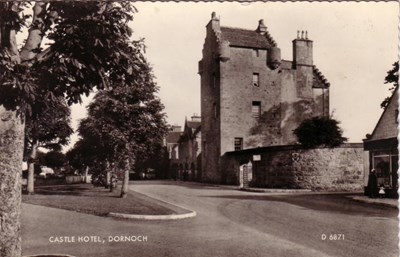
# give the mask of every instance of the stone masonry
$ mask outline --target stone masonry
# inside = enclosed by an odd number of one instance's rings
[[[250,181],[250,186],[276,188],[296,188],[317,190],[340,191],[349,191],[362,190],[363,186],[363,150],[361,142],[360,144],[345,144],[337,148],[328,148],[302,149],[299,145],[291,146],[283,146],[259,148],[252,149],[227,153],[223,159],[224,177],[226,183],[233,184],[239,184],[239,170],[241,165],[252,162],[252,181]],[[257,155],[259,160],[255,160]]]
[[[207,32],[203,48],[203,56],[199,64],[199,73],[201,77],[202,155],[202,177],[203,181],[219,183],[222,179],[221,158],[226,152],[242,149],[279,145],[287,145],[297,143],[293,131],[304,119],[316,116],[329,116],[329,84],[323,76],[313,64],[313,58],[312,54],[313,42],[308,37],[307,32],[298,32],[297,38],[293,40],[293,61],[281,60],[281,51],[261,19],[256,30],[222,27],[214,12],[210,21],[206,27]]]

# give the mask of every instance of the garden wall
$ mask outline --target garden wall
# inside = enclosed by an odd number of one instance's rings
[[[239,184],[239,172],[241,165],[243,169],[244,164],[252,166],[250,170],[252,173],[249,177],[253,179],[249,182],[250,186],[258,187],[277,188],[298,188],[316,190],[339,191],[354,191],[363,189],[363,145],[361,144],[345,144],[336,148],[327,148],[305,149],[298,145],[290,146],[281,146],[256,148],[226,153],[222,158],[222,170],[224,182],[228,184]]]

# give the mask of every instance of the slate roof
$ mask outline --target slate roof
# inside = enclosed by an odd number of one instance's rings
[[[171,132],[173,131],[169,132],[166,138],[166,142],[169,143],[178,143],[179,139],[182,134],[182,132]]]
[[[269,34],[263,35],[260,34],[254,30],[249,30],[238,28],[225,27],[221,27],[221,36],[222,40],[226,40],[230,42],[230,46],[234,46],[252,48],[263,49],[267,49],[271,47],[276,45],[275,41],[271,38]]]
[[[387,115],[391,115],[386,113],[390,112],[388,111],[398,110],[398,104],[399,106],[398,99],[398,94],[399,86],[397,86],[390,97],[389,101],[386,107],[382,113],[376,125],[375,126],[373,131],[370,137],[364,140],[365,141],[380,140],[385,139],[385,137],[379,138],[376,134],[379,128],[380,129],[386,129],[390,131],[390,127],[389,125],[384,123],[384,116]],[[395,116],[396,118],[399,114],[397,113],[393,113],[392,119],[391,119],[393,123],[396,122]],[[394,135],[398,135],[398,130],[394,129],[392,131]],[[393,108],[388,108],[391,107]]]

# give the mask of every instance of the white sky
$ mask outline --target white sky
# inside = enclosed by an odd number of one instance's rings
[[[200,60],[206,31],[205,27],[211,17],[211,12],[215,10],[222,26],[256,29],[259,19],[263,19],[270,33],[281,49],[283,59],[292,60],[292,40],[297,36],[297,30],[307,30],[309,39],[314,40],[314,63],[330,82],[330,110],[341,123],[345,136],[349,138],[349,142],[361,142],[367,133],[371,133],[382,112],[380,102],[389,94],[388,86],[383,84],[386,73],[398,57],[398,3],[307,3],[244,3],[134,3],[138,11],[132,24],[135,38],[145,38],[147,59],[152,65],[160,90],[159,94],[170,124],[183,125],[185,116],[189,117],[195,113],[200,114],[200,77],[197,73],[198,61]],[[72,109],[73,124],[76,128],[77,121],[85,116],[85,106],[74,105]],[[75,135],[71,141],[77,140]]]

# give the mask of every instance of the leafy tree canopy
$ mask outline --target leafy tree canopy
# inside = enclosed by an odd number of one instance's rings
[[[134,67],[131,75],[125,77],[123,82],[108,89],[100,91],[96,94],[93,101],[88,107],[88,117],[81,121],[78,130],[83,140],[90,141],[92,150],[87,151],[96,154],[92,160],[107,160],[115,163],[119,163],[127,158],[131,159],[146,158],[152,151],[154,146],[161,141],[167,130],[165,119],[165,115],[162,111],[163,107],[159,99],[155,94],[158,89],[154,81],[151,69],[144,57],[143,52],[144,45],[142,41],[134,43],[135,47],[130,49],[130,55],[133,56]]]
[[[397,61],[391,66],[393,66],[391,70],[388,71],[384,81],[385,84],[391,84],[391,87],[388,89],[392,92],[393,92],[395,88],[399,86],[399,73],[398,75],[399,67],[399,62]],[[386,97],[382,102],[381,104],[381,108],[385,109],[389,103],[390,97]]]
[[[15,40],[10,39],[10,35],[20,32],[23,27],[27,25],[30,17],[22,13],[25,9],[31,7],[29,2],[0,2],[0,24],[3,29],[0,35],[1,40],[0,55],[0,103],[8,109],[30,114],[34,106],[40,98],[56,101],[58,97],[66,97],[69,104],[81,101],[81,94],[89,94],[94,87],[101,89],[124,82],[126,76],[132,75],[135,65],[133,61],[136,57],[131,55],[134,47],[129,38],[132,32],[127,23],[132,20],[132,14],[135,10],[131,3],[115,2],[69,1],[71,2],[35,2],[32,8],[33,16],[29,30],[29,34],[22,48],[18,50]],[[44,36],[50,40],[47,48],[43,48],[42,43]]]
[[[40,107],[36,105],[32,116],[26,119],[25,138],[25,152],[28,153],[32,150],[32,147],[41,147],[52,150],[61,150],[61,146],[68,144],[69,140],[69,136],[74,132],[70,125],[70,110],[63,98],[59,98],[58,101],[52,102],[52,104],[47,104],[43,103]]]
[[[339,122],[331,117],[313,117],[313,118],[305,120],[294,131],[294,133],[297,137],[300,144],[307,148],[311,148],[319,146],[329,147],[333,148],[338,146],[343,143],[348,139],[342,136],[343,132],[339,126]]]
[[[96,157],[96,153],[98,153],[94,147],[96,143],[96,141],[91,142],[86,137],[85,139],[81,138],[75,143],[74,147],[67,151],[66,156],[68,162],[72,168],[77,169],[83,171],[87,166],[91,166],[91,163],[93,163],[93,159]],[[101,158],[100,155],[99,158]]]
[[[31,3],[24,1],[0,1],[0,105],[6,109],[0,108],[1,115],[6,114],[16,125],[6,133],[0,135],[3,148],[8,151],[0,157],[0,162],[4,167],[0,172],[1,177],[0,184],[0,200],[8,202],[0,210],[0,216],[6,217],[5,230],[0,233],[0,256],[21,256],[20,223],[20,190],[15,190],[21,182],[14,173],[21,167],[23,143],[24,118],[17,122],[14,113],[24,116],[32,116],[34,108],[42,98],[46,103],[55,102],[60,97],[64,97],[69,104],[80,102],[82,94],[89,94],[94,87],[101,89],[123,84],[127,78],[131,76],[137,68],[135,62],[136,56],[132,55],[135,45],[130,41],[131,31],[127,23],[132,20],[135,10],[131,3],[127,2],[96,1],[40,1]],[[21,42],[17,42],[17,35],[25,25],[28,29],[27,35]],[[25,15],[24,11],[29,7],[32,11],[32,15]],[[8,140],[7,135],[15,135],[15,140]],[[49,39],[47,45],[43,44],[45,38]]]
[[[63,166],[66,162],[67,161],[65,156],[66,155],[61,152],[57,151],[51,151],[45,154],[45,160],[46,166],[47,166],[51,168],[59,168]]]
[[[97,158],[106,159],[112,162],[119,162],[125,158],[145,158],[150,155],[155,145],[161,141],[167,130],[165,123],[164,116],[162,112],[163,107],[158,98],[153,95],[157,90],[150,76],[148,81],[144,80],[134,84],[116,87],[110,90],[101,91],[95,96],[94,101],[88,106],[88,117],[81,122],[78,130],[83,138],[92,142],[92,152],[96,152]]]

